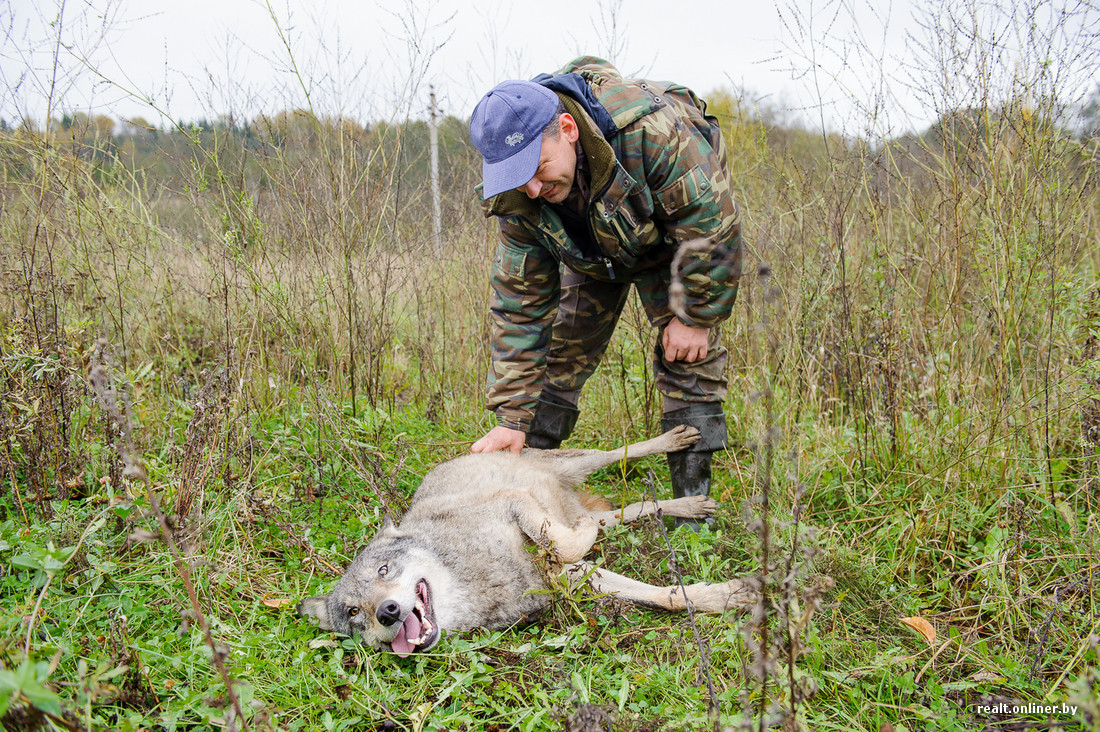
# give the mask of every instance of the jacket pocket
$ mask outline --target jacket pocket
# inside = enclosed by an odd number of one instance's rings
[[[701,168],[693,167],[673,182],[654,192],[660,217],[669,236],[675,241],[681,242],[700,237],[711,238],[718,236],[723,229],[722,208],[715,195],[714,184]]]
[[[710,192],[711,184],[700,168],[695,167],[690,169],[671,183],[654,192],[657,202],[665,215],[672,218],[677,218],[677,214],[696,203]]]
[[[493,259],[491,280],[494,296],[492,300],[493,309],[537,318],[542,316],[552,300],[556,301],[558,271],[556,262],[545,262],[521,248],[499,246]]]

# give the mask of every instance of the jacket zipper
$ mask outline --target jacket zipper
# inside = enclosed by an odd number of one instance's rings
[[[591,240],[599,249],[599,244],[591,221],[592,207],[593,202],[602,198],[610,188],[615,178],[614,173],[602,188],[596,195],[592,196],[586,208],[585,222],[588,228]],[[615,280],[616,278],[612,263],[609,257],[603,255],[602,260],[607,269],[610,280]],[[616,154],[616,165],[618,163]]]

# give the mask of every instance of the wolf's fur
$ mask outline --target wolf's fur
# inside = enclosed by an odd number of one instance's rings
[[[582,562],[595,541],[599,528],[655,514],[658,508],[667,516],[702,518],[714,514],[715,501],[701,496],[632,504],[619,510],[583,505],[582,495],[572,490],[594,470],[623,460],[684,449],[698,440],[698,432],[692,427],[678,427],[654,439],[613,450],[526,450],[520,455],[504,452],[472,454],[449,461],[427,473],[399,527],[388,520],[367,547],[355,558],[331,594],[301,601],[298,612],[317,618],[322,628],[351,636],[358,632],[363,643],[404,655],[429,649],[440,639],[440,631],[507,627],[534,618],[548,603],[545,593],[533,592],[545,587],[543,573],[527,546],[535,543],[574,580],[588,576],[595,590],[635,604],[669,610],[685,610],[685,599],[680,587],[654,587]],[[744,607],[753,600],[753,594],[740,580],[688,585],[685,593],[696,611],[715,612]]]

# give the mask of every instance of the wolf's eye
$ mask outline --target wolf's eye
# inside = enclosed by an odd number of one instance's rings
[[[360,611],[358,607],[350,607],[347,612],[349,617],[354,617],[358,615]]]
[[[383,565],[379,568],[378,573],[380,577],[386,577],[389,571],[388,565]]]

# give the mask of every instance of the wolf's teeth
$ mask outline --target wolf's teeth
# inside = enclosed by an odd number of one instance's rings
[[[408,641],[412,644],[419,645],[425,642],[433,629],[432,623],[425,618],[422,628],[422,632],[419,637]]]

